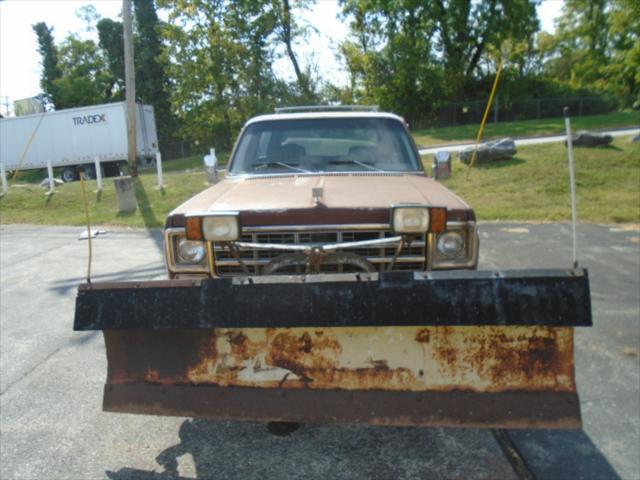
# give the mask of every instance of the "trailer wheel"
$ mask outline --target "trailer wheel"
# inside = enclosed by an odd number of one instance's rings
[[[87,180],[94,180],[96,177],[95,166],[90,164],[86,164],[81,166],[81,168],[84,174],[84,179]]]
[[[75,167],[64,167],[64,168],[61,173],[61,177],[64,182],[67,183],[72,182],[78,178],[77,173]]]
[[[155,157],[152,157],[147,156],[139,158],[139,164],[140,168],[145,169],[151,169],[156,167],[156,161]]]

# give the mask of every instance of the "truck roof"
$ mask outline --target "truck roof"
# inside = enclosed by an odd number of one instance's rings
[[[384,112],[374,112],[368,111],[364,112],[354,111],[316,111],[312,112],[278,113],[261,115],[254,117],[247,121],[246,126],[255,123],[266,121],[293,120],[335,118],[383,118],[392,119],[404,123],[403,118],[395,114]]]

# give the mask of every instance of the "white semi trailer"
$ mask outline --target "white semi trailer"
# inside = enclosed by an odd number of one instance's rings
[[[61,167],[61,177],[66,182],[72,181],[78,178],[80,168],[84,170],[85,178],[93,178],[95,174],[95,163],[96,156],[106,174],[121,171],[126,163],[128,155],[126,108],[125,102],[118,102],[0,119],[0,159],[6,171],[37,169],[47,168],[49,160],[52,167]],[[153,106],[137,104],[137,155],[143,164],[154,159],[158,150],[158,141]]]

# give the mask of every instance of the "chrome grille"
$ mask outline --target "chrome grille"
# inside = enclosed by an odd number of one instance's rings
[[[379,239],[396,236],[391,231],[385,230],[301,230],[297,227],[295,231],[244,231],[240,241],[253,243],[310,245],[315,244],[329,244]],[[263,267],[277,257],[288,252],[261,250],[256,249],[239,251],[233,255],[226,246],[214,244],[213,249],[216,273],[221,276],[243,275],[244,271],[237,257],[239,257],[252,275],[260,275]],[[403,248],[396,261],[392,270],[425,270],[425,236],[423,235],[412,241],[409,247]],[[383,246],[368,246],[344,249],[339,251],[356,254],[364,257],[375,266],[377,271],[385,271],[392,260],[396,250],[396,245],[387,245]],[[340,265],[322,264],[321,273],[344,272],[359,272],[359,268],[348,265]],[[279,270],[278,274],[289,273],[303,273],[302,267],[292,267],[288,270]]]

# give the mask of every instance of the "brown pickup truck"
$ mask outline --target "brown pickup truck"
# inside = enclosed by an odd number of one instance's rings
[[[372,112],[330,112],[264,115],[250,120],[241,134],[224,180],[187,201],[169,215],[166,226],[167,263],[171,278],[203,273],[215,277],[249,274],[410,271],[476,268],[478,255],[478,238],[474,212],[462,199],[426,175],[417,149],[401,118],[393,114]],[[184,229],[191,222],[202,222],[202,228]],[[228,228],[228,233],[217,237],[214,228]],[[188,241],[189,231],[196,231],[195,236]]]
[[[176,208],[166,220],[165,245],[169,280],[152,282],[88,283],[78,289],[75,330],[103,330],[109,366],[104,395],[105,411],[290,422],[361,422],[374,424],[494,427],[579,427],[580,414],[573,369],[573,327],[591,325],[588,277],[585,269],[477,271],[479,245],[475,213],[462,199],[425,174],[419,154],[403,120],[396,115],[374,111],[317,109],[306,111],[292,110],[252,118],[241,131],[224,179]]]

